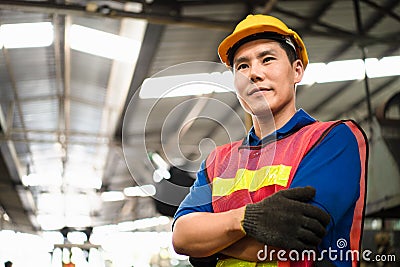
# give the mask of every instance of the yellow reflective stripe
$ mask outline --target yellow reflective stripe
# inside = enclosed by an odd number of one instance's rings
[[[223,259],[218,261],[216,267],[277,267],[278,265],[276,261],[272,262],[253,262],[245,261],[233,258],[226,258],[228,259]]]
[[[246,189],[251,192],[257,191],[259,189],[266,186],[272,185],[276,185],[287,186],[290,174],[291,166],[279,165],[272,166],[266,166],[261,168],[257,170],[239,169],[236,173],[235,178],[224,178],[216,177],[213,182],[212,196],[226,196],[236,191]]]

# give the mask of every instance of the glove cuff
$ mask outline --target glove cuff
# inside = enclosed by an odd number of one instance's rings
[[[245,207],[244,219],[242,221],[242,227],[245,233],[250,236],[256,237],[257,236],[257,232],[258,226],[257,228],[258,221],[262,215],[262,209],[256,205],[255,205],[250,204]]]

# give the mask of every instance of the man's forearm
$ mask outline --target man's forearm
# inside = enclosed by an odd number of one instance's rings
[[[220,213],[212,213],[198,212],[184,215],[176,220],[173,233],[173,244],[174,248],[177,253],[196,257],[205,257],[214,254],[231,245],[245,236],[245,234],[242,229],[241,224],[244,214],[244,207],[242,208]]]
[[[264,245],[257,241],[253,238],[247,236],[239,240],[230,246],[226,248],[219,252],[227,256],[247,261],[257,262],[258,261],[257,255],[258,251],[262,250],[264,246]]]
[[[228,247],[219,252],[229,257],[233,257],[242,260],[254,262],[276,260],[275,255],[268,255],[268,251],[266,251],[266,246],[253,238],[248,236],[246,236]],[[268,247],[269,250],[277,251],[277,249],[273,247]]]

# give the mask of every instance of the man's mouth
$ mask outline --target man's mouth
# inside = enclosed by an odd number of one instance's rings
[[[255,88],[251,88],[248,92],[248,95],[251,95],[258,92],[269,91],[273,91],[273,89],[265,87],[253,87]]]

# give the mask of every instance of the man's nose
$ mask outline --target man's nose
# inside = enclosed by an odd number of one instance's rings
[[[257,83],[255,82],[262,81],[264,78],[263,73],[258,69],[260,68],[256,68],[252,67],[250,70],[250,81],[253,83]]]

